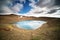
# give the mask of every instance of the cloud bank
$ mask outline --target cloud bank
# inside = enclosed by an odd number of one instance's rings
[[[32,3],[28,4],[34,9],[32,9],[28,12],[26,14],[22,14],[18,13],[23,7],[23,4],[20,3],[24,2],[25,4],[26,0],[21,0],[23,1],[19,0],[21,2],[16,1],[18,2],[15,6],[11,7],[10,6],[6,6],[7,3],[10,3],[10,5],[14,5],[10,2],[13,2],[15,0],[11,1],[13,0],[2,0],[4,1],[0,1],[1,3],[0,11],[0,15],[8,15],[13,14],[25,16],[29,16],[40,17],[51,17],[60,18],[60,0],[39,0],[36,2],[33,0],[28,0]]]

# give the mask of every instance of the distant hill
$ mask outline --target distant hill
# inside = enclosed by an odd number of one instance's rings
[[[14,15],[13,14],[9,15],[0,15],[0,24],[4,23],[2,24],[6,23],[4,24],[9,23],[14,23],[19,21],[28,20],[37,20],[50,21],[56,21],[60,20],[59,18],[55,18],[43,17],[37,17],[39,18],[35,17],[31,17],[21,16]]]

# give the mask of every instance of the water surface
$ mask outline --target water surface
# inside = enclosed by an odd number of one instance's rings
[[[40,27],[45,23],[47,23],[45,21],[41,21],[35,20],[28,20],[24,21],[21,21],[16,23],[16,25],[19,29],[20,28],[28,30],[34,30]]]

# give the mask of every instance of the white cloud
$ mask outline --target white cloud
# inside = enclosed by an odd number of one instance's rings
[[[25,4],[26,0],[20,0],[21,4],[23,1]]]
[[[23,4],[20,4],[18,3],[12,7],[11,8],[6,5],[6,4],[10,3],[12,6],[11,0],[3,0],[3,2],[6,1],[5,3],[2,3],[2,5],[0,5],[1,6],[0,13],[1,11],[0,15],[8,15],[13,14],[17,15],[19,11],[23,8]]]
[[[37,7],[33,9],[30,10],[32,11],[30,11],[26,14],[20,14],[23,16],[27,16],[30,17],[28,16],[39,17],[49,17],[60,18],[60,7],[53,7],[49,9],[49,8],[44,7],[44,8]],[[52,10],[56,10],[56,12],[51,13],[47,13]],[[58,9],[59,9],[59,10],[58,11]]]
[[[49,5],[43,6],[45,7],[41,7],[34,4],[36,3],[32,0],[30,0],[34,3],[30,3],[30,6],[34,8],[32,9],[27,13],[25,14],[20,14],[24,16],[28,16],[41,17],[49,17],[60,18],[60,11],[60,7],[56,6],[51,6],[53,5],[55,0],[51,1],[53,0],[48,0]],[[56,12],[50,13],[48,12],[53,10],[56,10]],[[46,0],[45,0],[46,2],[45,4],[47,4],[47,2]],[[44,4],[40,4],[43,5],[44,5]],[[57,10],[58,8],[59,10]],[[50,7],[49,8],[49,6],[50,6]]]
[[[2,10],[2,14],[1,12],[0,15],[8,15],[13,14],[13,12],[9,7],[5,6],[3,6]]]
[[[38,2],[38,5],[35,5],[36,2],[33,0],[28,0],[32,2],[32,3],[28,4],[32,7],[34,8],[32,9],[31,9],[28,13],[24,14],[17,13],[23,8],[23,4],[21,4],[17,3],[16,5],[12,7],[12,11],[9,7],[5,6],[2,8],[5,13],[0,13],[0,15],[15,14],[17,15],[28,16],[41,17],[49,17],[60,18],[60,11],[60,7],[56,6],[52,6],[54,5],[54,1],[56,0],[51,0],[45,1],[47,0],[41,0],[43,1],[39,4]],[[56,12],[50,13],[48,12],[52,10],[56,10]],[[25,3],[27,1],[25,0],[20,0],[20,1]],[[42,5],[43,7],[41,7]],[[58,8],[59,10],[57,10]],[[38,1],[39,1],[40,0],[38,0]],[[9,3],[10,3],[10,2],[9,1]],[[46,6],[44,6],[44,5],[45,5]],[[15,12],[15,13],[14,14],[14,12]]]
[[[23,4],[20,4],[18,3],[12,7],[12,10],[16,13],[20,11],[23,7]]]

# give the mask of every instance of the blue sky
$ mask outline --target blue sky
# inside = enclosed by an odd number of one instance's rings
[[[54,18],[60,18],[60,0],[49,0],[47,1],[47,0],[35,0],[36,3],[35,4],[33,0],[3,0],[3,1],[0,1],[1,4],[0,5],[2,7],[0,8],[0,15],[10,15],[10,14],[16,14],[17,15],[18,14],[18,15],[23,15],[23,16],[34,16],[34,17],[54,17]],[[8,4],[6,5],[6,4]],[[4,10],[2,11],[2,10]],[[37,3],[37,4],[36,4]],[[31,4],[31,5],[30,5]],[[53,11],[52,11],[53,10]],[[55,11],[54,11],[55,10]],[[24,14],[24,15],[23,15]]]
[[[21,11],[19,12],[23,14],[24,13],[30,12],[29,11],[33,8],[30,6],[29,5],[31,2],[28,0],[25,1],[27,2],[23,3],[23,7]]]
[[[32,2],[28,0],[25,0],[25,4],[24,1],[22,2],[19,0],[13,0],[12,3],[12,5],[10,5],[10,4],[8,5],[12,7],[18,3],[23,5],[23,8],[17,13],[24,14],[25,14],[30,11],[33,7],[32,8],[29,4]],[[35,0],[33,1],[38,2],[38,0]]]

